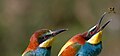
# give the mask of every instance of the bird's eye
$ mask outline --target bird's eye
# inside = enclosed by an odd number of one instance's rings
[[[92,35],[93,33],[94,35],[94,31],[93,31],[89,33]]]
[[[38,42],[39,44],[43,42],[44,40],[45,42],[45,37],[42,36],[38,38]]]
[[[48,32],[42,36],[44,38],[42,39],[47,39],[53,35],[51,32]]]
[[[97,27],[93,27],[92,29],[91,27],[89,34],[90,32],[90,35],[94,34],[96,30]]]
[[[94,31],[97,27],[95,26],[91,28],[88,32],[90,32]]]
[[[93,36],[95,33],[97,29],[97,26],[92,27],[90,30],[89,30],[87,35],[85,36],[89,37]]]

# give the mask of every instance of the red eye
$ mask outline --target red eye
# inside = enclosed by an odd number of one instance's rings
[[[90,32],[91,35],[95,33],[94,32]]]

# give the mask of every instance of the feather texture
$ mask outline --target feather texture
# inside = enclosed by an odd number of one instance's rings
[[[101,53],[102,47],[102,42],[99,43],[95,45],[91,44],[86,42],[82,47],[81,45],[81,47],[77,54],[75,55],[78,56],[95,56],[99,55],[100,51]]]
[[[35,50],[33,51],[29,51],[23,56],[50,56],[51,51],[51,47],[47,48],[43,48],[39,47]]]

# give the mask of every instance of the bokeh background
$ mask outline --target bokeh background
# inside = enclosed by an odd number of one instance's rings
[[[70,30],[56,36],[56,39],[53,44],[52,51],[52,56],[57,56],[58,53],[61,48],[65,43],[65,42],[73,36],[78,33],[82,33],[82,32],[86,31],[94,25],[105,11],[108,11],[108,8],[111,7],[115,7],[116,14],[112,13],[106,16],[102,23],[105,23],[108,19],[112,19],[112,22],[104,29],[103,40],[103,48],[102,53],[98,56],[120,56],[120,1],[118,0],[0,0],[0,56],[21,56],[21,55],[26,48],[29,42],[29,40],[34,31],[35,31],[42,28],[53,29],[51,30],[57,29],[66,28]]]

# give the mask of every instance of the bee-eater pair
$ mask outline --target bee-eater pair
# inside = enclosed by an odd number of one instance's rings
[[[107,13],[105,12],[100,19],[96,25],[91,28],[91,29],[86,32],[85,31],[82,35],[81,33],[74,36],[69,40],[68,41],[62,48],[59,53],[58,56],[95,56],[99,55],[100,51],[101,53],[102,47],[102,39],[101,41],[102,37],[102,32],[103,30],[110,21],[110,20],[106,22],[103,26],[100,25],[102,21],[102,20]],[[51,45],[53,41],[54,37],[55,36],[60,33],[66,31],[66,29],[61,29],[53,31],[46,29],[42,29],[37,31],[31,36],[30,42],[27,48],[22,55],[23,56],[50,56],[51,50]]]

